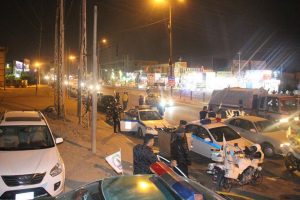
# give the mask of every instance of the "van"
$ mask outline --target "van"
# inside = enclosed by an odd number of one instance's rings
[[[214,90],[209,101],[209,107],[215,111],[224,110],[231,110],[238,109],[242,110],[247,114],[255,115],[269,119],[278,121],[287,122],[292,119],[298,121],[299,117],[297,112],[299,108],[299,96],[295,95],[275,94],[268,94],[268,91],[262,88],[258,89],[240,88],[226,88],[222,90]]]

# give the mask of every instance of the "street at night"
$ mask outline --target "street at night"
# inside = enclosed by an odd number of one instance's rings
[[[293,200],[300,199],[300,3],[296,0],[277,1],[271,0],[94,0],[2,0],[0,9],[0,199],[25,200],[29,199],[140,200],[250,200]]]

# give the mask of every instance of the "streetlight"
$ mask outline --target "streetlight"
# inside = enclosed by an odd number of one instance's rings
[[[70,61],[67,66],[67,94],[69,98],[70,94],[69,96],[70,85],[70,67],[73,67],[73,65],[71,66],[75,60],[76,58],[77,57],[73,55],[69,55],[68,58],[69,62]]]
[[[35,62],[34,67],[35,67],[35,71],[34,69],[36,76],[36,90],[35,94],[37,95],[38,89],[38,84],[40,84],[40,78],[39,74],[40,72],[39,67],[40,69],[41,63],[39,62]]]
[[[169,36],[169,67],[170,71],[169,73],[170,75],[169,80],[171,80],[171,94],[172,96],[172,92],[175,82],[174,72],[172,59],[173,53],[173,49],[172,32],[172,2],[175,0],[154,0],[155,3],[160,4],[168,4],[169,10],[169,20],[168,24]],[[186,0],[177,0],[177,2],[182,3],[186,2],[184,1]]]

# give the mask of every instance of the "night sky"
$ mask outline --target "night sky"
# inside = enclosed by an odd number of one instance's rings
[[[211,66],[213,59],[215,67],[226,66],[230,60],[238,58],[237,52],[241,51],[241,59],[266,60],[272,68],[282,67],[288,70],[300,70],[300,1],[282,0],[185,0],[185,4],[179,4],[174,0],[173,7],[173,22],[174,60],[180,59],[187,61],[193,66]],[[118,56],[128,55],[137,59],[148,60],[157,60],[166,64],[168,60],[168,35],[167,26],[168,8],[154,5],[152,0],[101,0],[95,1],[87,0],[88,4],[87,14],[88,34],[88,54],[91,55],[92,39],[93,7],[94,2],[100,5],[99,27],[98,38],[106,37],[110,42],[111,49],[118,48]],[[8,47],[8,59],[13,60],[27,58],[34,60],[38,57],[40,27],[43,26],[42,37],[41,59],[49,61],[53,59],[55,11],[56,9],[56,0],[2,0],[0,10],[0,46]],[[79,11],[80,0],[65,0],[65,18],[66,38],[65,48],[78,55]]]

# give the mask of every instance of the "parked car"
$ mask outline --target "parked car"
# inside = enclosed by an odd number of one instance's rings
[[[190,150],[196,153],[206,157],[211,158],[212,149],[221,149],[223,144],[223,135],[227,143],[233,145],[237,144],[241,149],[245,149],[246,146],[251,146],[252,142],[242,137],[234,130],[228,126],[222,123],[218,123],[200,124],[198,120],[197,122],[193,122],[188,124],[186,128],[187,135],[191,135],[191,146]]]
[[[170,168],[165,164],[161,162],[158,162],[151,165],[151,169],[154,174],[143,175],[136,175],[116,176],[103,179],[81,187],[80,188],[61,195],[55,198],[56,200],[73,199],[91,199],[100,200],[104,199],[125,200],[164,200],[175,200],[179,199],[186,200],[194,199],[217,200],[221,200],[225,199],[215,192],[192,180],[178,175]]]
[[[170,127],[170,125],[157,111],[157,110],[152,109],[148,106],[144,105],[137,108],[130,109],[124,113],[124,117],[123,115],[120,122],[121,126],[121,131],[124,132],[137,132],[138,136],[142,137],[146,134],[152,134],[156,136],[158,135],[158,130],[166,127]]]
[[[286,133],[287,130],[282,129],[278,126],[277,126],[271,121],[267,119],[259,117],[253,116],[240,116],[236,117],[226,120],[224,123],[231,127],[240,133],[243,137],[248,139],[253,142],[261,144],[262,149],[266,157],[271,157],[277,154],[282,154],[281,145],[289,142]]]
[[[47,122],[42,113],[35,111],[9,111],[4,114],[0,122],[0,173],[1,177],[0,182],[0,199],[31,199],[40,197],[55,196],[59,195],[64,190],[65,176],[65,166],[56,145],[63,142],[63,138],[54,138]]]
[[[107,112],[107,108],[114,102],[115,102],[115,97],[111,95],[103,95],[99,96],[97,104],[97,110],[101,112],[105,113]]]

